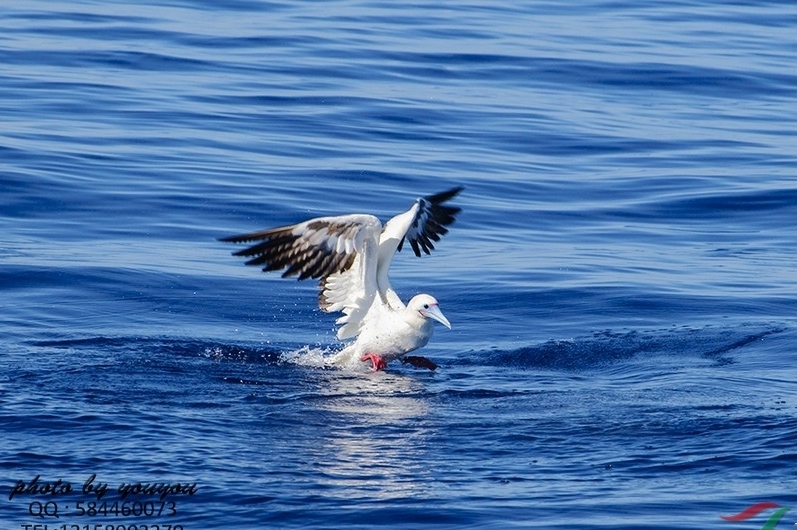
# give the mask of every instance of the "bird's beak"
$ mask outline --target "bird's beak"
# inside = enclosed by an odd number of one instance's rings
[[[437,305],[430,305],[428,309],[423,310],[422,312],[427,318],[431,318],[439,322],[445,326],[449,329],[451,329],[451,325],[447,318],[442,313]]]

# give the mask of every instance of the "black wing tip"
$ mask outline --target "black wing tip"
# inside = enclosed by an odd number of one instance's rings
[[[456,221],[455,216],[463,210],[459,207],[442,204],[453,198],[465,189],[460,185],[445,191],[418,199],[422,209],[428,217],[420,231],[410,237],[404,236],[399,243],[396,251],[401,251],[406,239],[409,243],[415,256],[420,257],[424,254],[429,255],[434,248],[434,242],[440,241],[441,236],[448,233],[447,227]],[[420,218],[416,217],[412,224],[416,226]]]
[[[268,238],[259,233],[254,233],[250,234],[240,234],[236,235],[217,238],[218,241],[232,243],[246,243],[263,240]]]
[[[274,240],[282,238],[290,238],[294,237],[291,232],[297,225],[288,225],[280,227],[239,234],[217,238],[220,241],[234,243],[245,243],[257,241],[261,241]]]
[[[460,185],[445,191],[424,197],[424,199],[434,204],[439,204],[450,200],[463,191],[465,188],[464,186]]]
[[[239,234],[237,235],[221,237],[217,238],[217,241],[229,243],[247,243],[257,241],[263,238],[256,237],[252,234]]]

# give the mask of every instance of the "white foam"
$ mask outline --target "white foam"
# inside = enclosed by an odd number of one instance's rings
[[[347,370],[363,371],[368,366],[351,355],[351,350],[348,348],[337,349],[329,347],[324,348],[304,346],[296,350],[284,352],[280,355],[280,359],[284,362],[306,367],[325,368],[335,368]]]

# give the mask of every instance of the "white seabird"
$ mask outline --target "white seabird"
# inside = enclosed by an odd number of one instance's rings
[[[341,325],[337,333],[339,339],[358,338],[331,359],[337,365],[371,361],[374,370],[383,370],[391,360],[400,359],[413,365],[434,370],[437,366],[427,358],[404,355],[426,345],[433,333],[433,319],[451,329],[451,325],[439,308],[437,300],[428,294],[415,295],[406,306],[389,284],[388,271],[396,251],[400,251],[407,239],[417,257],[434,249],[433,242],[437,242],[448,230],[460,208],[444,204],[460,192],[461,186],[447,191],[417,199],[409,210],[390,219],[383,227],[378,218],[367,213],[315,218],[298,224],[222,238],[222,241],[238,243],[257,242],[251,246],[233,254],[250,258],[245,264],[261,266],[264,272],[285,269],[282,277],[297,276],[299,280],[320,279],[319,307],[324,311],[344,313],[335,323]]]

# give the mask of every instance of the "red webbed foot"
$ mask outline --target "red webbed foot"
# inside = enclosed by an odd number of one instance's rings
[[[378,371],[386,369],[387,365],[383,358],[377,354],[369,353],[362,356],[360,360],[363,362],[371,360],[374,371]]]

